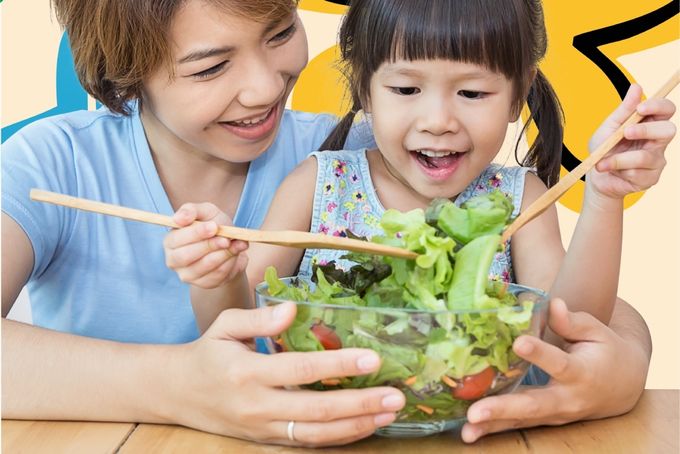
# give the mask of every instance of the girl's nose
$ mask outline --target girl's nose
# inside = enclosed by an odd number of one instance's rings
[[[276,101],[282,96],[285,89],[286,81],[285,75],[265,59],[254,59],[243,74],[243,78],[240,82],[242,86],[239,92],[238,100],[244,107],[254,107],[270,105]]]
[[[420,110],[417,122],[417,128],[419,132],[426,132],[437,136],[449,133],[457,133],[460,129],[460,124],[452,103],[445,99],[439,98],[428,103]]]

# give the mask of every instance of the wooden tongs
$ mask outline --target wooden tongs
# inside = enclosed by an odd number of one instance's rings
[[[220,225],[216,235],[232,239],[307,249],[312,248],[346,250],[370,254],[414,259],[419,255],[414,252],[404,249],[360,240],[299,231],[267,231]],[[30,198],[34,200],[86,211],[173,228],[180,228],[169,216],[160,214],[61,194],[38,189],[31,189]]]

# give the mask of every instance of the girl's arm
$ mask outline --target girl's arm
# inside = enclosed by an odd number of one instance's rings
[[[656,184],[665,165],[664,151],[675,135],[675,126],[669,120],[675,111],[674,103],[665,99],[651,99],[640,103],[642,93],[639,86],[633,84],[622,103],[605,121],[591,139],[590,148],[594,149],[616,130],[636,110],[646,118],[642,124],[628,126],[624,131],[624,139],[588,174],[583,207],[566,256],[561,248],[556,212],[553,208],[519,231],[512,239],[513,257],[519,281],[551,290],[551,295],[565,299],[571,311],[587,311],[605,323],[609,321],[615,304],[621,255],[623,199],[626,195],[647,189]],[[525,190],[524,209],[546,189],[536,178],[528,177]]]
[[[231,225],[231,219],[216,206],[210,203],[190,203],[182,205],[172,218],[181,228],[171,231],[165,238],[163,243],[167,266],[177,272],[180,279],[184,282],[191,284],[190,290],[191,302],[199,330],[202,334],[224,309],[249,307],[249,295],[245,269],[248,259],[244,251],[248,248],[247,243],[216,236],[218,225]]]
[[[561,240],[556,207],[552,207],[513,235],[512,242],[513,265],[518,282],[528,285],[548,290],[551,296],[564,299],[571,311],[586,311],[606,324],[610,319],[616,297],[621,251],[622,225],[622,206],[601,206],[585,202],[568,250],[565,254]],[[524,209],[546,190],[545,186],[534,174],[527,174],[522,208]]]
[[[287,176],[278,189],[262,226],[262,230],[287,230],[310,231],[317,174],[317,160],[313,157],[309,157]],[[295,275],[304,253],[303,249],[285,247],[262,244],[251,244],[250,249],[250,258],[247,273],[252,295],[257,284],[263,281],[265,271],[268,266],[274,266],[277,270],[277,274],[282,277]]]
[[[169,233],[164,242],[167,265],[175,270],[183,281],[191,284],[191,299],[200,331],[204,332],[222,311],[231,308],[251,308],[254,288],[263,278],[265,269],[271,265],[275,266],[280,276],[288,276],[295,273],[304,251],[299,249],[255,243],[248,245],[248,259],[242,251],[246,248],[245,243],[215,236],[218,224],[230,223],[230,219],[214,205],[207,204],[186,204],[179,209],[173,218],[177,224],[186,226]],[[308,231],[310,226],[317,166],[315,158],[308,158],[286,178],[277,191],[261,230],[295,230]],[[248,272],[247,277],[243,270],[247,264]]]

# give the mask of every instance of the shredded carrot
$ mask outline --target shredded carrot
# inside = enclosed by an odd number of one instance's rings
[[[441,378],[442,381],[451,388],[457,388],[458,386],[458,384],[450,377],[446,375],[443,375]]]
[[[321,382],[323,385],[328,386],[336,386],[340,384],[340,379],[336,378],[331,378],[333,379],[322,379]]]
[[[417,379],[417,376],[412,376],[404,380],[404,384],[408,386],[414,385]]]
[[[431,415],[434,413],[434,409],[428,406],[419,404],[415,406],[417,408],[425,413],[429,415]]]
[[[286,345],[285,344],[283,340],[283,338],[277,338],[274,342],[280,346],[284,352],[287,351]]]
[[[519,375],[523,372],[522,371],[521,369],[510,369],[504,374],[507,378],[511,378]]]

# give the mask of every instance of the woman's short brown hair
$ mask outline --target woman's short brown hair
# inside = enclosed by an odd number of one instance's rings
[[[58,21],[68,34],[76,70],[81,83],[87,92],[111,110],[125,115],[129,114],[128,100],[141,98],[143,80],[165,63],[172,70],[168,35],[171,22],[179,10],[189,1],[201,1],[214,4],[230,14],[264,23],[280,20],[291,14],[297,6],[298,0],[51,0]]]

